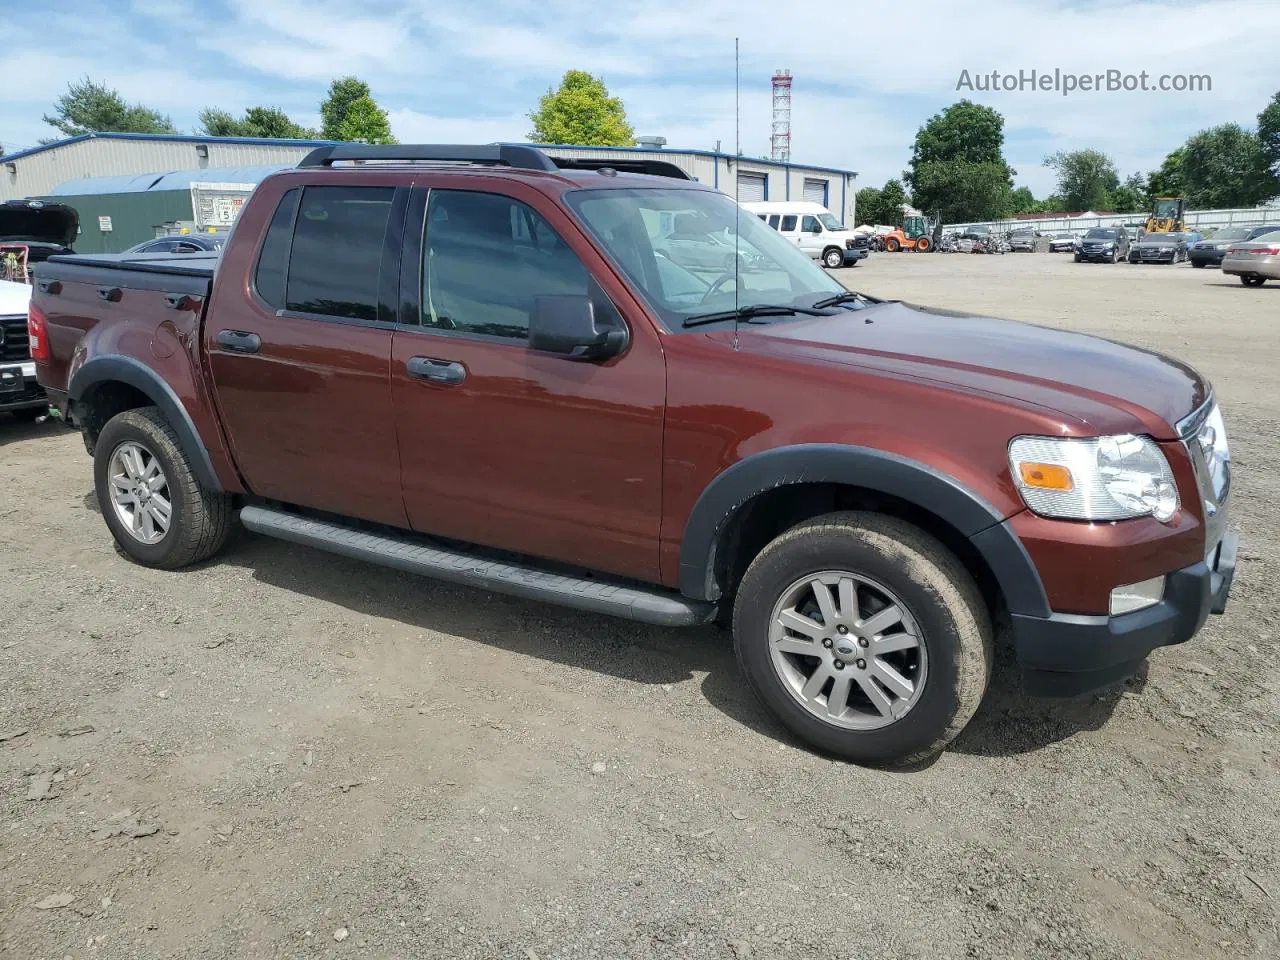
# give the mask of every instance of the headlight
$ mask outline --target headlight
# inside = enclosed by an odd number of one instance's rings
[[[1117,520],[1150,515],[1163,522],[1171,519],[1178,510],[1180,497],[1165,455],[1150,438],[1129,435],[1087,439],[1068,439],[1041,437],[1018,437],[1009,446],[1011,473],[1028,508],[1045,517],[1085,520]]]

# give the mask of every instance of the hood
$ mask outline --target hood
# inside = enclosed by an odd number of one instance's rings
[[[77,236],[79,224],[78,213],[74,208],[61,204],[32,200],[16,200],[0,203],[0,242],[31,242],[52,244],[71,248]]]
[[[13,316],[26,315],[31,294],[31,287],[25,284],[8,281],[0,281],[0,316]]]
[[[1210,387],[1191,367],[1162,355],[1095,337],[1016,322],[891,302],[860,311],[761,326],[739,327],[742,343],[765,351],[817,362],[840,363],[957,386],[962,389],[1013,398],[1075,419],[1081,432],[1136,432],[1167,440],[1176,439],[1176,423],[1208,399]]]

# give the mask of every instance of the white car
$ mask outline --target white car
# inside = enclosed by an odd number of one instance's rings
[[[1072,252],[1074,249],[1075,235],[1070,233],[1059,233],[1050,239],[1048,247],[1050,253],[1065,252]]]
[[[0,280],[0,412],[9,412],[20,419],[33,420],[49,411],[47,396],[36,380],[35,364],[31,361],[27,335],[27,314],[32,288],[26,284]]]
[[[867,256],[865,235],[848,229],[822,204],[812,201],[760,201],[743,203],[743,208],[754,214],[775,230],[794,242],[813,259],[832,269],[856,263]]]

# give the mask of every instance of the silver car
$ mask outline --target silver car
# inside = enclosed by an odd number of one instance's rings
[[[1237,275],[1245,286],[1261,286],[1268,280],[1280,280],[1280,230],[1242,242],[1234,244],[1228,249],[1221,266],[1223,274]]]

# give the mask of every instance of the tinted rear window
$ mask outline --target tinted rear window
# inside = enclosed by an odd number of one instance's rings
[[[289,259],[285,305],[288,310],[332,317],[377,320],[379,269],[394,191],[393,187],[360,187],[322,186],[305,188],[296,219]]]
[[[295,187],[283,195],[268,227],[255,272],[254,286],[260,298],[271,307],[279,309],[284,306],[286,265],[296,209],[301,190]]]

